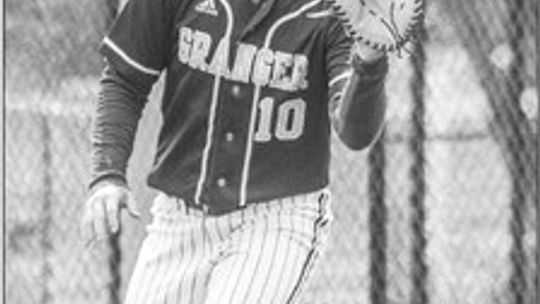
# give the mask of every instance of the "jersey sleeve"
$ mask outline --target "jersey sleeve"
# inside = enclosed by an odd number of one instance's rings
[[[337,100],[342,95],[342,90],[353,72],[351,64],[351,52],[353,41],[346,34],[343,27],[337,19],[331,18],[327,27],[326,54],[326,70],[328,77],[329,98],[331,102]]]
[[[326,71],[328,75],[328,82],[329,114],[334,128],[341,139],[350,149],[359,150],[368,146],[376,137],[382,127],[386,105],[386,98],[384,88],[384,83],[388,70],[388,61],[386,56],[372,63],[364,63],[357,56],[353,56],[354,51],[352,51],[353,43],[352,39],[348,37],[341,23],[336,19],[331,19],[327,31]]]
[[[135,82],[108,65],[103,72],[100,82],[100,92],[92,122],[91,137],[91,171],[90,188],[103,179],[114,179],[127,185],[126,172],[127,165],[133,148],[133,144],[139,120],[147,100],[147,95],[151,88],[151,83],[145,82]]]
[[[157,79],[161,71],[165,67],[167,60],[167,54],[169,49],[171,28],[173,23],[172,0],[129,0],[117,18],[100,46],[100,52],[116,70],[130,77]]]

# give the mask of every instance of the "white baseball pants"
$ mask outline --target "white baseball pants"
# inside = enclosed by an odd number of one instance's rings
[[[251,205],[244,209],[220,216],[208,216],[197,210],[187,208],[182,200],[161,194],[155,199],[151,212],[154,220],[147,228],[148,235],[144,241],[128,288],[125,304],[287,304],[294,303],[320,252],[325,241],[329,223],[332,219],[329,203],[329,193],[325,190],[312,193]]]

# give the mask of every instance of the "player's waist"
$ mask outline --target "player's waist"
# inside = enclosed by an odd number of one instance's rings
[[[263,170],[252,170],[250,177],[245,184],[241,183],[241,175],[219,175],[220,170],[206,176],[205,183],[199,183],[198,175],[190,175],[186,172],[175,172],[171,174],[151,174],[147,182],[151,187],[175,197],[182,198],[190,206],[204,210],[209,214],[217,215],[231,212],[242,208],[246,205],[270,201],[281,198],[292,197],[304,193],[309,193],[328,187],[329,179],[326,164],[305,168],[299,170],[291,169],[287,171],[279,170],[273,173],[271,169]]]
[[[243,207],[239,207],[227,213],[242,212],[247,216],[261,214],[273,210],[282,210],[301,209],[310,212],[321,212],[321,209],[329,209],[330,199],[330,192],[327,187],[314,191],[296,195],[251,202]],[[194,203],[189,200],[162,192],[159,192],[150,211],[153,215],[173,212],[181,216],[191,216],[202,217],[211,215],[212,201],[201,206]]]

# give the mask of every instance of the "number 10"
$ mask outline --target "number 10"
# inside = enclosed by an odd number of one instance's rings
[[[304,127],[305,121],[306,102],[300,98],[288,100],[281,104],[275,109],[275,99],[270,97],[265,97],[260,101],[259,106],[257,131],[256,131],[254,139],[259,142],[266,142],[271,141],[274,133],[276,139],[283,141],[289,141],[298,139],[302,135]],[[272,121],[274,117],[274,110],[278,110],[277,111],[276,121],[273,134],[272,133]]]

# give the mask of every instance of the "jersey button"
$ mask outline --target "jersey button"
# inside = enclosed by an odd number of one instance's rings
[[[222,188],[226,186],[227,184],[227,182],[225,178],[219,178],[217,181],[217,185]]]
[[[238,85],[233,85],[231,91],[232,95],[235,97],[240,97],[241,89],[240,91],[240,86]]]
[[[227,132],[225,135],[226,141],[228,142],[232,142],[234,139],[234,134],[231,132]]]

